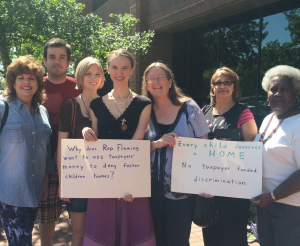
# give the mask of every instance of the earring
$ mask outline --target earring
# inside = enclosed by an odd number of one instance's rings
[[[266,101],[267,102],[267,106],[270,106],[270,103],[268,98]]]

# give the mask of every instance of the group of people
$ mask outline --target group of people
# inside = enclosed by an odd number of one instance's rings
[[[215,129],[241,129],[242,136],[241,141],[262,141],[263,181],[263,193],[249,200],[225,197],[216,197],[222,204],[223,214],[217,223],[203,229],[204,242],[206,246],[247,246],[247,226],[250,201],[257,206],[257,222],[260,246],[300,246],[300,152],[295,150],[300,146],[300,111],[297,98],[300,88],[300,71],[295,68],[281,65],[270,69],[265,75],[262,84],[273,112],[265,118],[258,133],[253,115],[248,108],[240,104],[241,96],[238,75],[229,68],[223,67],[216,70],[211,79],[210,90],[211,104],[200,109],[196,102],[182,93],[176,85],[173,73],[167,65],[160,62],[154,62],[146,68],[143,78],[141,96],[130,90],[129,81],[135,70],[134,58],[131,53],[123,49],[111,51],[107,59],[107,71],[113,83],[113,90],[104,96],[98,96],[97,90],[103,87],[105,80],[103,69],[97,58],[89,57],[82,59],[76,68],[75,79],[65,76],[70,62],[71,48],[62,39],[55,38],[46,42],[44,50],[44,63],[49,75],[43,78],[45,71],[42,64],[30,56],[18,57],[7,69],[5,91],[3,95],[5,101],[0,100],[0,186],[0,217],[10,245],[32,245],[32,231],[34,222],[38,220],[42,246],[51,245],[55,224],[61,213],[63,200],[70,215],[73,233],[72,245],[102,246],[106,245],[117,246],[188,246],[193,216],[193,197],[189,194],[171,192],[171,178],[173,150],[178,136],[192,138],[215,139]],[[135,198],[128,194],[122,198],[81,199],[60,197],[61,140],[68,138],[84,139],[88,141],[96,141],[100,139],[123,139],[150,140],[151,161],[151,198]],[[199,194],[207,199],[211,199],[214,194]]]

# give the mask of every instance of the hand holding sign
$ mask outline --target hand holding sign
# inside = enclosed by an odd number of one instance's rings
[[[178,135],[175,133],[171,132],[171,133],[164,134],[159,140],[155,141],[152,142],[153,148],[151,148],[151,151],[155,150],[153,149],[158,149],[162,148],[166,146],[173,147],[176,145],[176,139],[174,138],[178,138]]]
[[[87,141],[94,141],[98,140],[98,139],[95,133],[92,129],[88,127],[84,127],[82,130],[82,134],[84,139]]]

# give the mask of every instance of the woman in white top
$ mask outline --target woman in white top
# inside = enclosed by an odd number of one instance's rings
[[[300,245],[300,150],[300,109],[297,104],[297,98],[300,88],[300,70],[292,67],[281,65],[271,69],[266,73],[262,83],[263,89],[268,92],[268,99],[273,112],[265,118],[258,134],[254,140],[263,142],[263,165],[262,194],[251,199],[252,203],[257,205],[257,221],[260,246],[291,246]]]

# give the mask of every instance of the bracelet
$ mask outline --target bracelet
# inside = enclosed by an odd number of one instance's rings
[[[276,199],[273,193],[273,190],[270,194],[274,202],[276,201]]]

